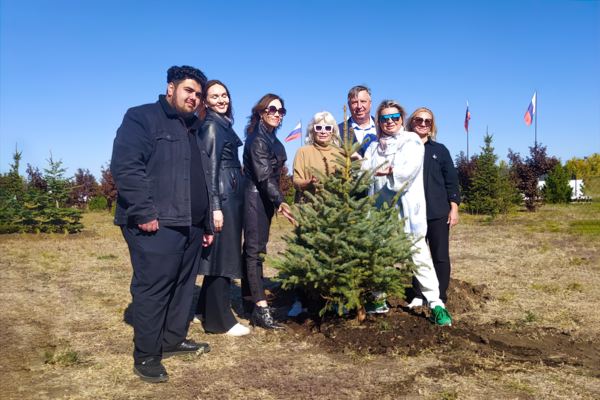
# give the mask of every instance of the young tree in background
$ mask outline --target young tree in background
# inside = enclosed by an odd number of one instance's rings
[[[32,190],[47,191],[48,185],[38,167],[34,167],[28,163],[26,171],[27,175],[27,189]]]
[[[559,162],[549,173],[545,181],[545,185],[542,190],[543,197],[545,202],[554,204],[559,203],[568,203],[571,201],[572,189],[569,184],[570,178],[567,169],[562,166]]]
[[[509,180],[509,176],[507,167],[498,166],[496,163],[498,158],[495,154],[492,145],[492,136],[487,134],[484,138],[485,144],[480,155],[476,158],[470,190],[470,194],[469,201],[466,206],[468,212],[479,214],[486,214],[494,217],[499,214],[508,212],[514,199],[514,191]]]
[[[117,196],[117,188],[114,182],[108,163],[107,166],[101,168],[100,193],[106,198],[108,211],[112,211],[113,204],[116,200]]]
[[[22,206],[26,193],[24,180],[19,173],[20,162],[22,154],[16,148],[13,157],[13,162],[10,166],[9,172],[0,176],[0,233],[10,233],[19,231],[19,223],[22,211]]]
[[[465,153],[461,151],[457,157],[455,161],[459,181],[461,197],[463,203],[468,204],[470,196],[473,178],[478,156],[474,155],[468,160]]]
[[[281,192],[283,195],[287,204],[294,204],[295,190],[292,180],[292,175],[289,174],[289,170],[286,165],[284,165],[281,172],[279,184]]]
[[[69,200],[69,204],[81,208],[85,208],[89,201],[95,196],[100,195],[100,188],[94,176],[90,173],[88,169],[84,170],[80,168],[75,172],[73,185],[70,191]]]
[[[509,148],[508,158],[510,163],[511,178],[520,192],[524,195],[526,208],[530,211],[535,211],[541,203],[541,192],[538,186],[538,182],[541,177],[551,171],[554,166],[560,162],[556,157],[548,157],[546,153],[546,147],[538,144],[529,148],[531,154],[523,161],[519,153],[515,153]]]

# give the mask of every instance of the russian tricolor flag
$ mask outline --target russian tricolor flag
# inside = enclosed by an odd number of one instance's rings
[[[295,127],[288,135],[284,140],[285,142],[289,142],[296,139],[301,137],[302,133],[302,129],[301,122],[298,122],[298,123]]]
[[[471,118],[471,114],[469,110],[469,105],[467,100],[467,105],[465,117],[464,123],[464,127],[467,133],[469,132],[469,122]]]
[[[534,92],[532,99],[524,116],[525,123],[529,126],[532,122],[536,111],[536,92]]]

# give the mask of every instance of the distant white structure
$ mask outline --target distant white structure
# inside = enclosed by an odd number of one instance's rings
[[[572,190],[571,201],[590,201],[591,197],[585,195],[583,192],[584,183],[582,179],[570,179],[569,184]],[[545,185],[545,180],[538,180],[538,189],[541,190]]]

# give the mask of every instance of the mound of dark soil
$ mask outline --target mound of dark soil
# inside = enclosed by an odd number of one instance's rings
[[[600,348],[591,341],[583,342],[574,340],[568,333],[552,328],[527,327],[496,323],[479,325],[463,320],[456,321],[452,327],[439,327],[428,321],[429,310],[423,307],[408,311],[405,300],[389,299],[390,312],[379,315],[370,315],[360,324],[354,319],[327,315],[320,318],[303,314],[298,318],[287,321],[287,327],[292,333],[302,335],[331,352],[373,354],[388,354],[412,356],[424,351],[454,354],[466,352],[474,356],[501,356],[516,362],[539,362],[549,365],[567,364],[586,367],[599,376],[600,372],[594,372],[600,363]],[[474,286],[462,281],[453,280],[450,287],[448,308],[455,316],[484,307],[490,298],[485,285]],[[272,300],[284,316],[293,301],[293,294],[274,290]],[[471,366],[466,365],[455,365],[460,371]]]

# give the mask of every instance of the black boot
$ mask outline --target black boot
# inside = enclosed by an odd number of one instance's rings
[[[255,326],[261,327],[267,329],[283,329],[283,326],[275,322],[272,315],[272,310],[268,307],[263,307],[255,306],[251,316],[251,324]]]

